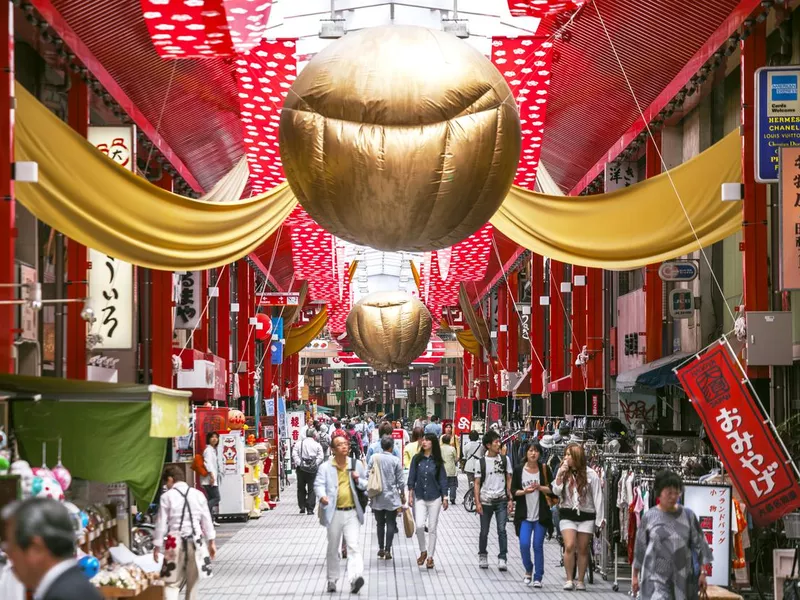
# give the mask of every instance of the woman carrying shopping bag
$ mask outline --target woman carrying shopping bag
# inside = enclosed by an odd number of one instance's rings
[[[393,438],[389,436],[383,436],[380,440],[382,453],[372,456],[372,470],[370,474],[367,491],[371,498],[371,507],[376,519],[379,545],[378,557],[387,560],[392,560],[392,544],[397,531],[397,517],[402,511],[404,482],[402,465],[400,459],[393,454],[394,444]],[[373,476],[379,474],[379,481]],[[379,482],[379,489],[375,489]]]

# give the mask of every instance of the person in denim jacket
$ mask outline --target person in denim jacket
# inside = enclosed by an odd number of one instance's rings
[[[430,433],[425,435],[420,444],[420,450],[412,459],[408,480],[409,496],[409,505],[415,506],[415,523],[420,552],[417,562],[420,566],[425,564],[428,569],[434,568],[434,557],[437,535],[437,527],[440,510],[448,510],[448,483],[437,434]],[[427,537],[425,531],[426,521],[428,529]]]

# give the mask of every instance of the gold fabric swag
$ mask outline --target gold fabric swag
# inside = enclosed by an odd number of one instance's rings
[[[196,200],[170,193],[115,164],[17,85],[16,161],[36,161],[39,166],[39,184],[17,183],[16,198],[38,218],[78,242],[137,265],[165,270],[198,270],[228,264],[252,252],[278,228],[298,202],[287,184],[283,184],[266,193],[242,201],[232,195],[226,203]],[[490,222],[505,235],[527,249],[567,263],[611,269],[632,269],[696,251],[699,247],[670,180],[671,176],[702,245],[709,245],[737,231],[741,226],[741,204],[720,202],[720,184],[741,181],[739,133],[733,133],[707,151],[670,172],[615,192],[587,197],[552,197],[514,187]],[[235,193],[238,186],[222,187]]]

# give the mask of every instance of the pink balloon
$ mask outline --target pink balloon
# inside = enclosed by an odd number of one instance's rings
[[[64,491],[68,490],[71,484],[72,480],[71,474],[67,468],[60,464],[52,468],[52,475],[57,482],[61,485],[61,487]]]
[[[49,468],[45,467],[36,467],[32,469],[33,475],[38,477],[45,478],[54,478],[54,474]]]

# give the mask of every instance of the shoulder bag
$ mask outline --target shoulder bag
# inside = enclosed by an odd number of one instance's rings
[[[369,497],[366,491],[359,488],[358,485],[355,485],[357,500],[360,504],[363,511],[366,509],[369,501]],[[351,457],[351,471],[356,471],[356,459]]]
[[[383,490],[382,477],[380,468],[379,455],[376,454],[373,459],[373,465],[370,471],[367,488],[367,493],[368,497],[373,498],[381,494]]]

